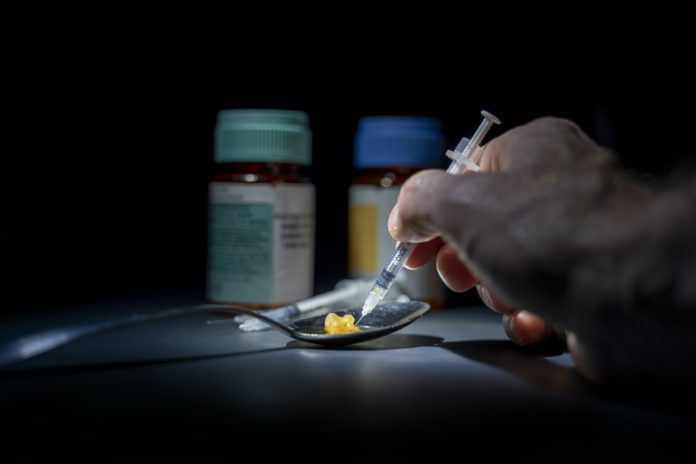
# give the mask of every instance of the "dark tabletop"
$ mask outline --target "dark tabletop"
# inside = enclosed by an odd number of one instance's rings
[[[641,388],[607,389],[589,385],[576,374],[571,357],[558,346],[533,350],[520,348],[506,340],[497,315],[482,308],[435,310],[401,331],[377,340],[345,348],[324,348],[296,341],[274,331],[241,334],[235,325],[210,325],[205,322],[221,316],[204,314],[178,317],[88,337],[0,372],[0,416],[4,454],[15,460],[35,458],[99,461],[146,461],[163,456],[166,460],[197,461],[214,455],[241,459],[241,448],[266,457],[297,453],[313,460],[328,455],[339,461],[372,461],[372,450],[388,456],[445,458],[455,453],[464,459],[483,454],[490,461],[513,459],[536,461],[561,459],[567,462],[650,456],[688,459],[688,443],[693,433],[693,409],[686,398],[665,398],[665,393]],[[5,321],[0,331],[0,343],[22,333],[91,318],[97,319],[123,313],[148,311],[152,302],[125,302],[38,318],[20,317]],[[265,440],[253,446],[250,437],[258,432]]]

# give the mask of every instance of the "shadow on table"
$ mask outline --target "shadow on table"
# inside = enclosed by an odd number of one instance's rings
[[[161,358],[127,361],[114,361],[90,363],[79,363],[68,365],[42,366],[36,367],[21,367],[22,362],[19,362],[6,368],[0,369],[0,380],[10,378],[20,378],[49,375],[60,375],[72,373],[78,373],[94,371],[105,369],[125,369],[157,365],[180,363],[195,362],[205,360],[228,358],[287,350],[287,347],[279,347],[241,352],[224,353],[190,356],[183,356],[168,358]]]
[[[521,347],[509,341],[497,340],[475,340],[471,341],[446,342],[442,343],[441,347],[463,357],[500,368],[517,377],[533,384],[561,392],[586,392],[591,390],[591,386],[579,376],[574,369],[552,363],[544,358],[561,354],[564,350],[562,344],[554,344],[542,347]]]
[[[583,379],[575,369],[558,365],[544,358],[561,354],[564,350],[562,344],[538,347],[522,347],[508,341],[496,340],[475,340],[473,341],[444,342],[441,347],[468,359],[494,366],[532,384],[561,393],[580,393],[614,402],[689,415],[696,414],[696,403],[693,399],[692,388],[696,383],[688,383],[681,385],[666,383],[662,385],[632,383],[631,385],[603,385],[593,384]]]
[[[143,359],[128,361],[114,361],[90,363],[61,364],[49,366],[22,366],[22,361],[0,370],[0,380],[8,378],[17,378],[87,372],[108,369],[125,369],[150,366],[228,358],[281,351],[289,349],[318,349],[341,350],[380,350],[399,349],[439,345],[444,340],[439,337],[420,335],[392,334],[381,338],[358,344],[342,347],[329,347],[297,341],[292,341],[281,347],[238,352],[190,356],[181,356],[166,358]]]

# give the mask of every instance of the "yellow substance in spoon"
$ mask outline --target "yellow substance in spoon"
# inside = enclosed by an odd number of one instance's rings
[[[333,335],[346,334],[358,332],[360,331],[359,327],[354,325],[355,320],[353,316],[349,314],[341,317],[334,313],[328,313],[325,319],[324,328],[326,333]]]

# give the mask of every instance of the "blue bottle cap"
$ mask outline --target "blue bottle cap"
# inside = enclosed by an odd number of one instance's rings
[[[442,126],[439,120],[427,117],[395,116],[371,116],[360,119],[355,137],[355,154],[354,163],[356,168],[399,167],[410,167],[417,168],[436,167],[442,165],[445,149],[445,140],[442,130]]]

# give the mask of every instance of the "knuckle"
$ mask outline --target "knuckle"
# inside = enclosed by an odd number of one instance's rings
[[[404,204],[409,203],[415,198],[431,193],[441,185],[443,172],[435,170],[425,170],[417,173],[410,177],[402,187],[399,196],[400,207]]]
[[[547,131],[576,133],[581,131],[577,124],[568,119],[552,116],[545,116],[532,121],[528,124],[532,128]]]

